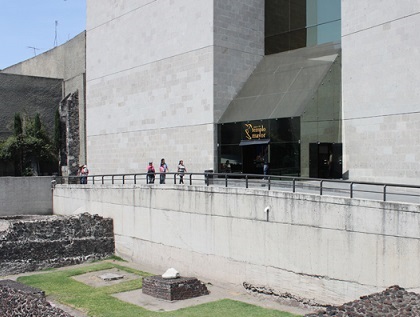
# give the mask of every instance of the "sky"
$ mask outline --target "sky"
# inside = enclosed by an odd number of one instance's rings
[[[64,43],[86,29],[86,0],[0,0],[0,69],[2,69],[38,55]]]

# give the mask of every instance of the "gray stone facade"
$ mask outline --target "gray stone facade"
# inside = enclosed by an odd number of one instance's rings
[[[87,139],[90,170],[95,174],[140,172],[145,171],[148,161],[159,161],[163,156],[173,172],[179,160],[183,159],[189,172],[199,172],[215,168],[217,155],[216,122],[263,56],[264,25],[262,0],[231,1],[192,1],[188,0],[172,1],[125,1],[118,5],[97,0],[88,0],[87,32]]]
[[[351,179],[420,185],[420,96],[418,87],[420,82],[420,53],[419,49],[420,41],[417,30],[420,23],[420,2],[397,2],[393,0],[358,2],[342,0],[342,46],[343,52],[342,67],[343,111],[342,117],[343,129],[343,171],[348,171]]]

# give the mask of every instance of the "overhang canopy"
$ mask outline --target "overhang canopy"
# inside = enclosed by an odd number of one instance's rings
[[[265,119],[296,117],[301,116],[307,105],[318,89],[339,54],[341,48],[339,44],[333,43],[328,43],[319,46],[304,48],[272,55],[265,56],[239,92],[229,105],[218,123],[238,122]]]
[[[257,139],[253,140],[241,140],[239,146],[256,145],[263,144],[268,144],[270,141],[270,139]]]

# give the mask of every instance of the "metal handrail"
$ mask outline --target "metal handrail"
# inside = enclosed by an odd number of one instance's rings
[[[294,193],[308,193],[317,194],[321,196],[325,195],[334,196],[346,197],[353,199],[357,193],[361,199],[367,199],[361,196],[377,195],[381,193],[381,198],[373,200],[390,201],[396,201],[394,197],[399,196],[405,198],[397,201],[401,201],[420,204],[420,186],[416,185],[385,183],[361,182],[349,181],[345,180],[312,178],[303,177],[271,175],[232,173],[215,173],[207,171],[203,173],[184,173],[185,180],[189,174],[189,185],[203,184],[203,178],[205,186],[243,187],[250,188],[250,185],[259,186],[268,190],[277,189],[282,191],[290,189]],[[101,184],[137,184],[140,182],[148,183],[147,173],[131,173],[127,174],[88,175],[88,183],[94,185],[98,184],[98,178]],[[56,177],[57,184],[63,183],[72,184],[77,184],[81,176],[68,176],[66,177]],[[169,175],[173,175],[173,184],[177,184],[179,177],[179,173],[172,173],[166,172],[166,181],[170,179]],[[164,173],[155,173],[156,180],[155,184],[159,183],[159,176]],[[411,193],[407,190],[415,190],[419,192]],[[372,188],[357,188],[362,186]],[[339,187],[332,187],[335,183]],[[301,191],[297,190],[300,186]]]

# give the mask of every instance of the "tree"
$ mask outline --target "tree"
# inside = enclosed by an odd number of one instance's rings
[[[23,132],[22,125],[22,121],[21,117],[19,113],[15,113],[14,120],[14,135],[17,136],[21,135]]]
[[[30,176],[41,172],[40,163],[52,163],[56,168],[57,156],[54,147],[41,123],[40,117],[38,113],[35,115],[34,119],[28,118],[25,119],[25,123],[23,126],[20,114],[16,113],[14,121],[14,135],[0,143],[0,159],[8,161],[13,161],[15,166],[15,176]]]

